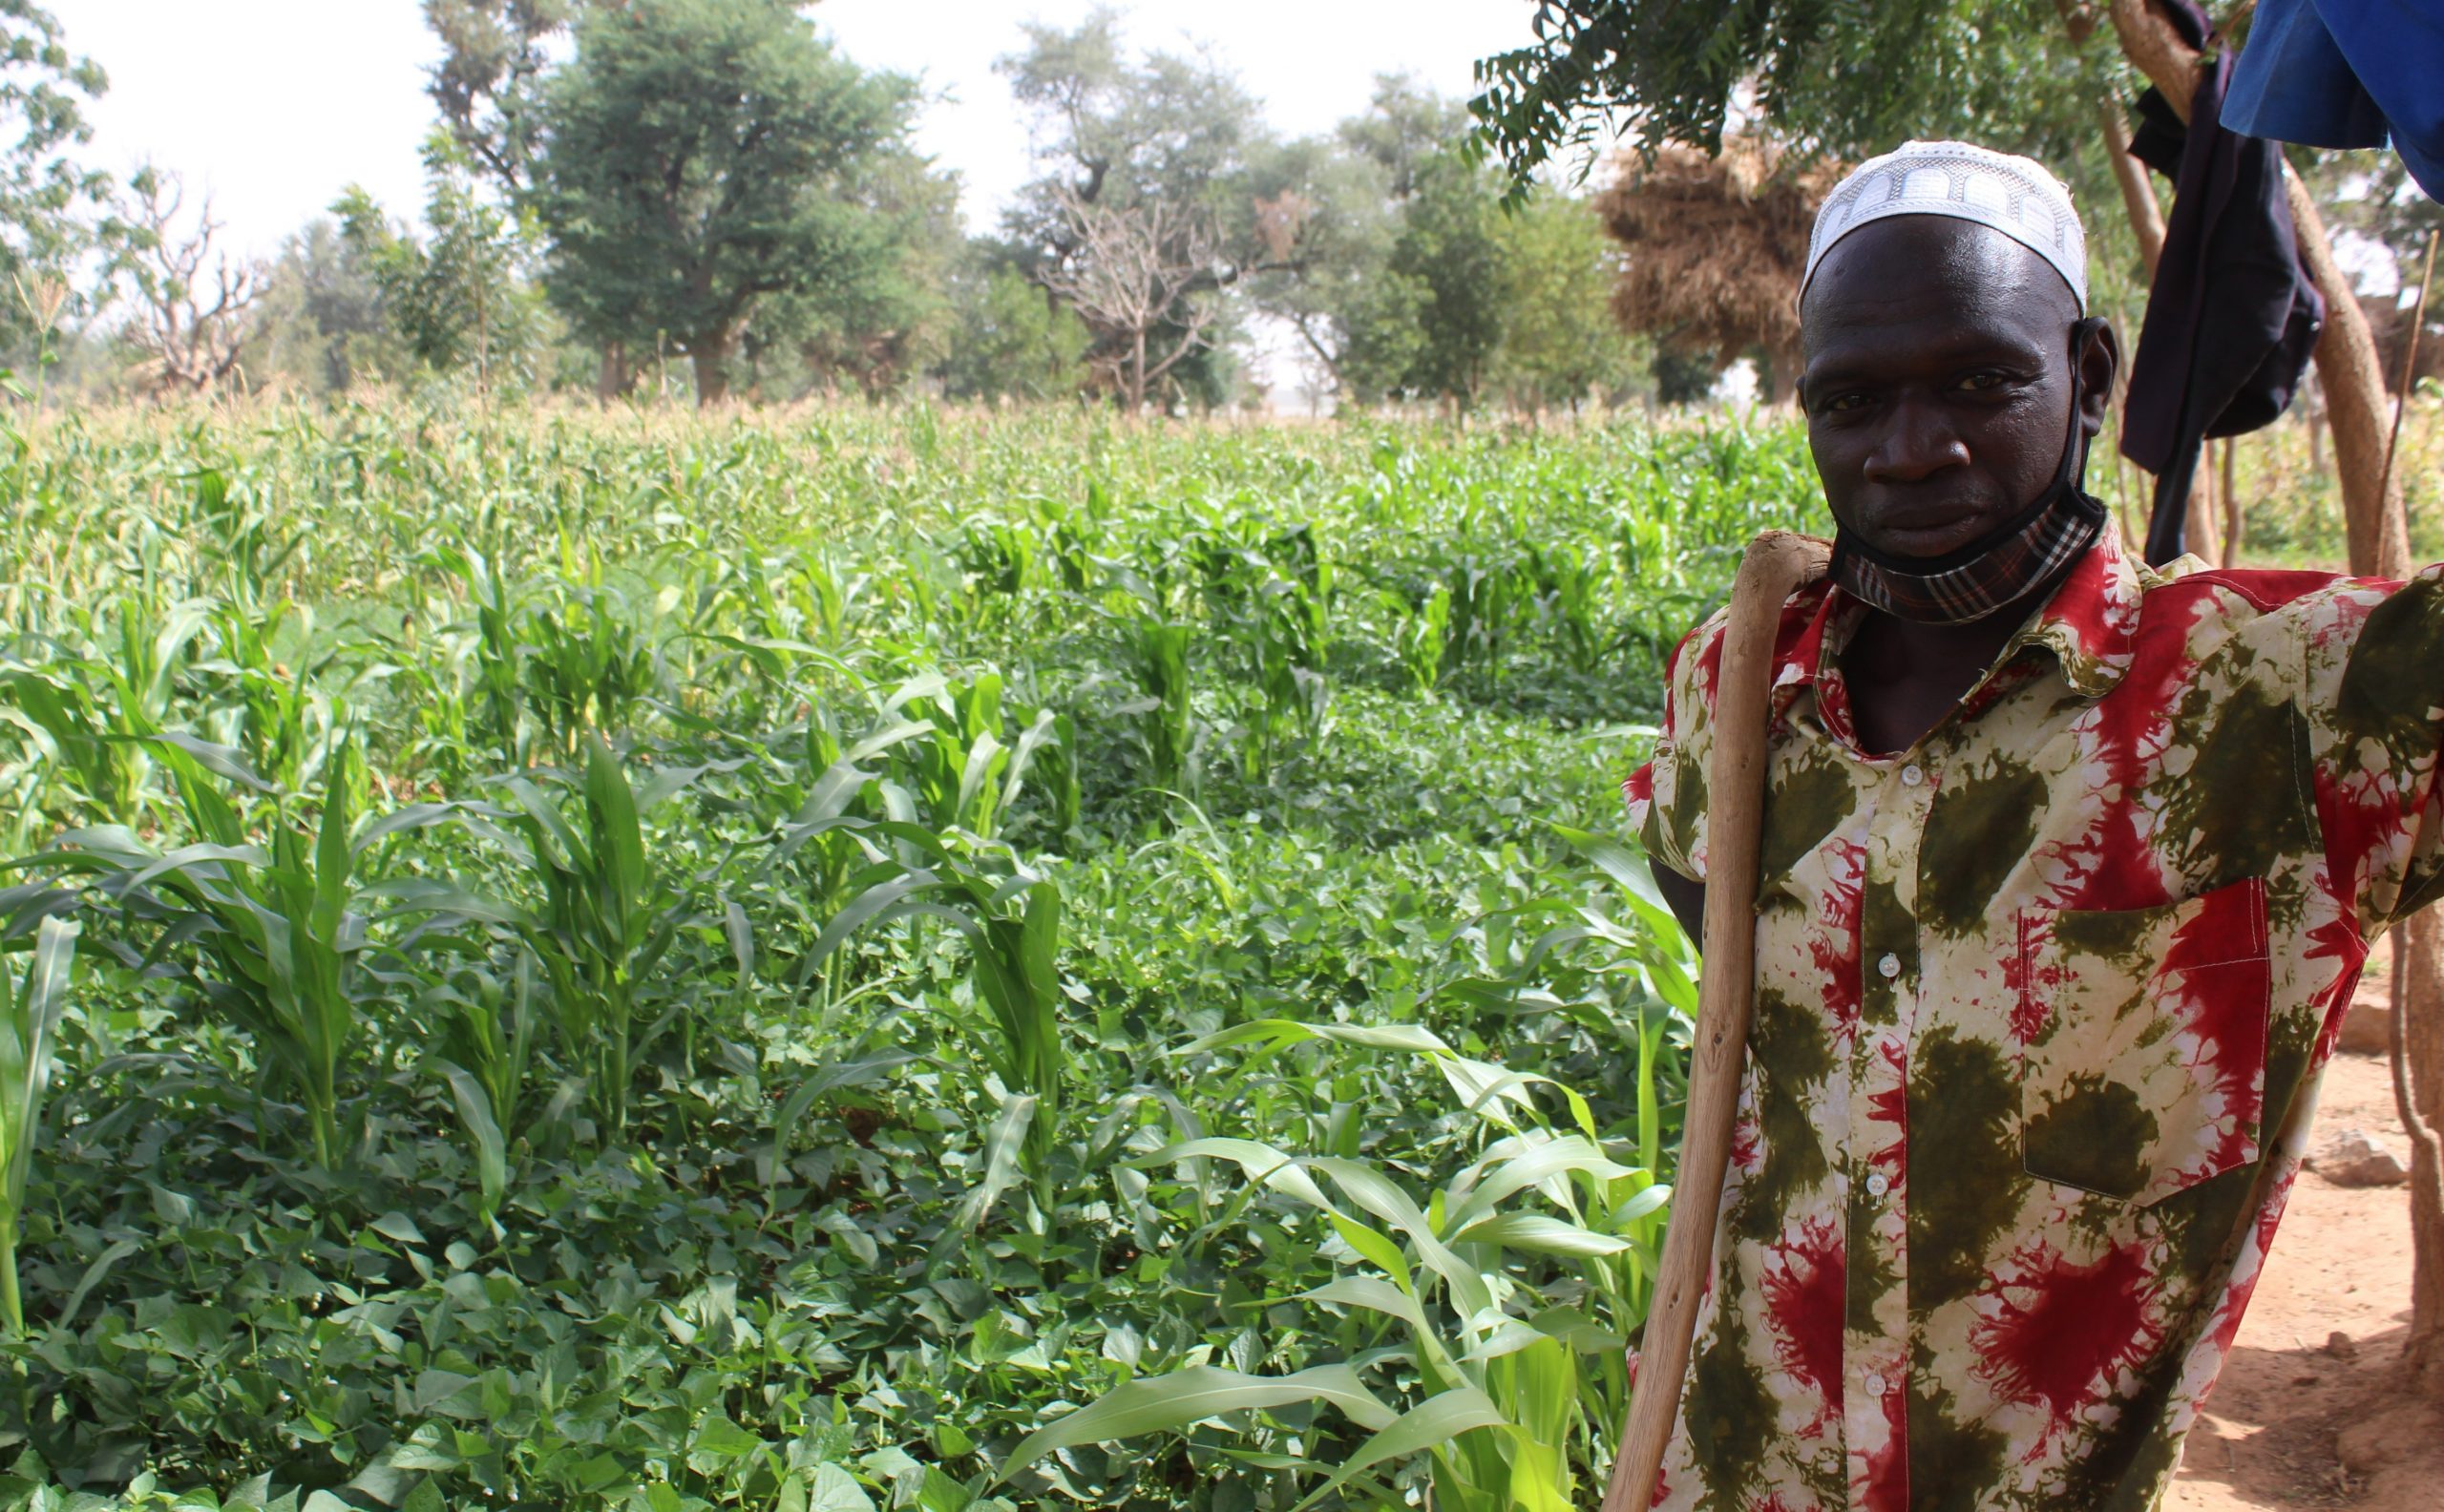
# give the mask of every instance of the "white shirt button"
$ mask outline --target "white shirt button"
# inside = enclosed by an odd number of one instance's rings
[[[1870,1174],[1865,1185],[1871,1196],[1879,1198],[1883,1197],[1888,1192],[1890,1184],[1888,1178],[1881,1172],[1875,1172]]]
[[[1926,775],[1922,767],[1914,764],[1905,766],[1901,772],[1901,780],[1906,787],[1915,788],[1924,784]]]
[[[1880,1397],[1886,1395],[1887,1386],[1886,1378],[1880,1374],[1869,1374],[1862,1382],[1870,1397]]]
[[[1886,953],[1878,960],[1877,969],[1880,975],[1887,979],[1896,978],[1900,974],[1902,967],[1900,960],[1896,954]]]

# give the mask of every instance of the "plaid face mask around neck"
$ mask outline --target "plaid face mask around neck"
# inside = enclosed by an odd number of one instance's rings
[[[1865,545],[1845,527],[1838,527],[1830,566],[1832,580],[1852,597],[1905,620],[1929,624],[1961,624],[1982,620],[2026,598],[2033,590],[2051,581],[2092,545],[2109,517],[2105,504],[2080,490],[2086,452],[2085,439],[2077,421],[2079,392],[2075,375],[2072,430],[2054,481],[2026,511],[1987,536],[1952,553],[1931,558],[1893,556]],[[2075,328],[2074,352],[2077,351],[2084,333]]]

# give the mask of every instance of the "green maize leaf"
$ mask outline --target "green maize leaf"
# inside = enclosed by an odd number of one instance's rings
[[[1021,1179],[1022,1146],[1034,1118],[1038,1099],[1030,1093],[1014,1093],[1006,1097],[984,1140],[985,1168],[980,1180],[961,1205],[959,1216],[959,1227],[971,1232],[980,1227],[998,1199]]]
[[[621,897],[640,899],[646,889],[647,875],[637,799],[617,758],[599,735],[588,737],[584,790],[598,843],[603,853],[596,855]]]
[[[125,736],[106,736],[105,739],[132,741],[158,747],[167,747],[180,752],[208,773],[258,792],[268,794],[275,791],[274,787],[245,765],[242,753],[231,747],[205,741],[186,732],[171,730]]]
[[[1452,1243],[1486,1243],[1528,1251],[1581,1258],[1598,1257],[1617,1253],[1632,1248],[1629,1240],[1596,1232],[1564,1221],[1540,1214],[1509,1213],[1485,1219],[1453,1235]]]
[[[406,805],[370,820],[356,830],[352,849],[360,855],[379,842],[396,834],[423,830],[453,817],[460,806],[451,802],[419,802]]]
[[[452,1092],[454,1108],[476,1154],[479,1183],[486,1213],[496,1211],[507,1188],[506,1142],[492,1106],[490,1096],[471,1073],[449,1060],[436,1060],[436,1069],[443,1075]]]
[[[1415,1283],[1400,1247],[1385,1234],[1337,1210],[1328,1208],[1329,1221],[1337,1233],[1353,1250],[1393,1278],[1394,1284],[1403,1291],[1414,1292]]]
[[[868,887],[838,912],[806,953],[812,959],[821,960],[866,924],[897,916],[893,911],[910,897],[943,887],[941,879],[919,872]]]
[[[913,1053],[893,1051],[858,1060],[829,1064],[809,1077],[794,1089],[773,1120],[768,1186],[779,1185],[789,1146],[797,1125],[817,1099],[830,1092],[880,1082],[890,1071],[917,1060]]]
[[[1318,1040],[1363,1046],[1449,1055],[1451,1047],[1430,1031],[1419,1025],[1366,1026],[1326,1023],[1307,1023],[1281,1018],[1248,1021],[1203,1037],[1172,1053],[1179,1055],[1193,1054],[1254,1040],[1265,1040],[1278,1045]]]
[[[1303,1293],[1300,1299],[1366,1309],[1386,1314],[1408,1324],[1420,1335],[1429,1334],[1432,1331],[1422,1310],[1413,1295],[1391,1284],[1369,1277],[1344,1276]]]
[[[1612,1160],[1593,1142],[1578,1134],[1549,1139],[1499,1163],[1480,1181],[1468,1186],[1464,1199],[1445,1214],[1445,1224],[1455,1228],[1479,1221],[1508,1197],[1528,1186],[1541,1185],[1557,1176],[1577,1173],[1607,1182],[1642,1175],[1637,1168],[1622,1166]]]
[[[902,720],[870,732],[846,748],[832,769],[851,767],[870,757],[894,748],[913,739],[933,733],[935,727],[931,723]]]
[[[1491,1295],[1482,1272],[1457,1256],[1435,1236],[1432,1226],[1412,1198],[1379,1171],[1360,1163],[1337,1157],[1317,1157],[1309,1163],[1314,1169],[1330,1176],[1359,1206],[1393,1226],[1413,1246],[1426,1266],[1441,1275],[1451,1289],[1453,1303],[1464,1315],[1473,1315],[1491,1305]]]
[[[1122,1163],[1130,1167],[1166,1165],[1190,1159],[1218,1158],[1237,1164],[1248,1177],[1327,1212],[1336,1211],[1335,1206],[1307,1173],[1299,1160],[1263,1143],[1228,1137],[1207,1137],[1176,1143],[1147,1155]]]
[[[535,826],[558,848],[553,859],[561,866],[579,867],[587,864],[589,852],[575,830],[570,827],[558,805],[524,777],[512,777],[504,785],[520,813]]]
[[[647,813],[688,788],[712,768],[710,763],[685,767],[656,767],[634,792],[634,805],[638,814]]]
[[[1206,1365],[1123,1383],[1091,1404],[1053,1420],[1023,1438],[1000,1467],[997,1485],[1045,1455],[1066,1447],[1180,1429],[1223,1414],[1320,1401],[1331,1403],[1361,1427],[1380,1430],[1398,1420],[1396,1414],[1369,1390],[1350,1367],[1337,1363],[1278,1376],[1256,1376]]]
[[[1298,1502],[1296,1512],[1315,1504],[1353,1478],[1377,1464],[1441,1448],[1462,1435],[1481,1429],[1502,1429],[1513,1435],[1518,1433],[1497,1405],[1481,1389],[1463,1385],[1432,1397],[1374,1433],[1353,1455],[1341,1461],[1324,1480]]]

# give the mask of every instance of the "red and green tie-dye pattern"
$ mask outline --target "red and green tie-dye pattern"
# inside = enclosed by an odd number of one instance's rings
[[[2434,568],[2405,586],[2299,573],[2147,571],[2105,540],[2081,562],[1957,710],[1907,753],[1872,758],[1858,749],[1837,657],[1863,611],[1822,586],[1795,597],[1782,617],[1760,891],[1757,1013],[1711,1286],[1658,1506],[1726,1512],[2142,1509],[2154,1506],[2230,1343],[2295,1174],[2319,1073],[2372,937],[2436,882],[2436,757],[2444,733],[2444,579]],[[1709,724],[1720,617],[1697,629],[1674,662],[1664,739],[1626,788],[1633,820],[1657,864],[1703,877]]]

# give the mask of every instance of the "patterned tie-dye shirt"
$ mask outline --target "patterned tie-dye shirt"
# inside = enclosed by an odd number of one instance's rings
[[[1908,750],[1885,758],[1860,750],[1838,658],[1863,609],[1821,585],[1792,598],[1780,625],[1759,899],[1756,1015],[1710,1286],[1657,1506],[1739,1512],[2148,1509],[2155,1504],[2233,1337],[2295,1174],[2317,1082],[2372,937],[2427,895],[2435,877],[2436,761],[2444,715],[2444,568],[2399,586],[2308,573],[2144,569],[2108,538],[2086,556],[1958,708]],[[1675,658],[1664,738],[1627,787],[1633,817],[1655,863],[1702,879],[1719,615]]]

